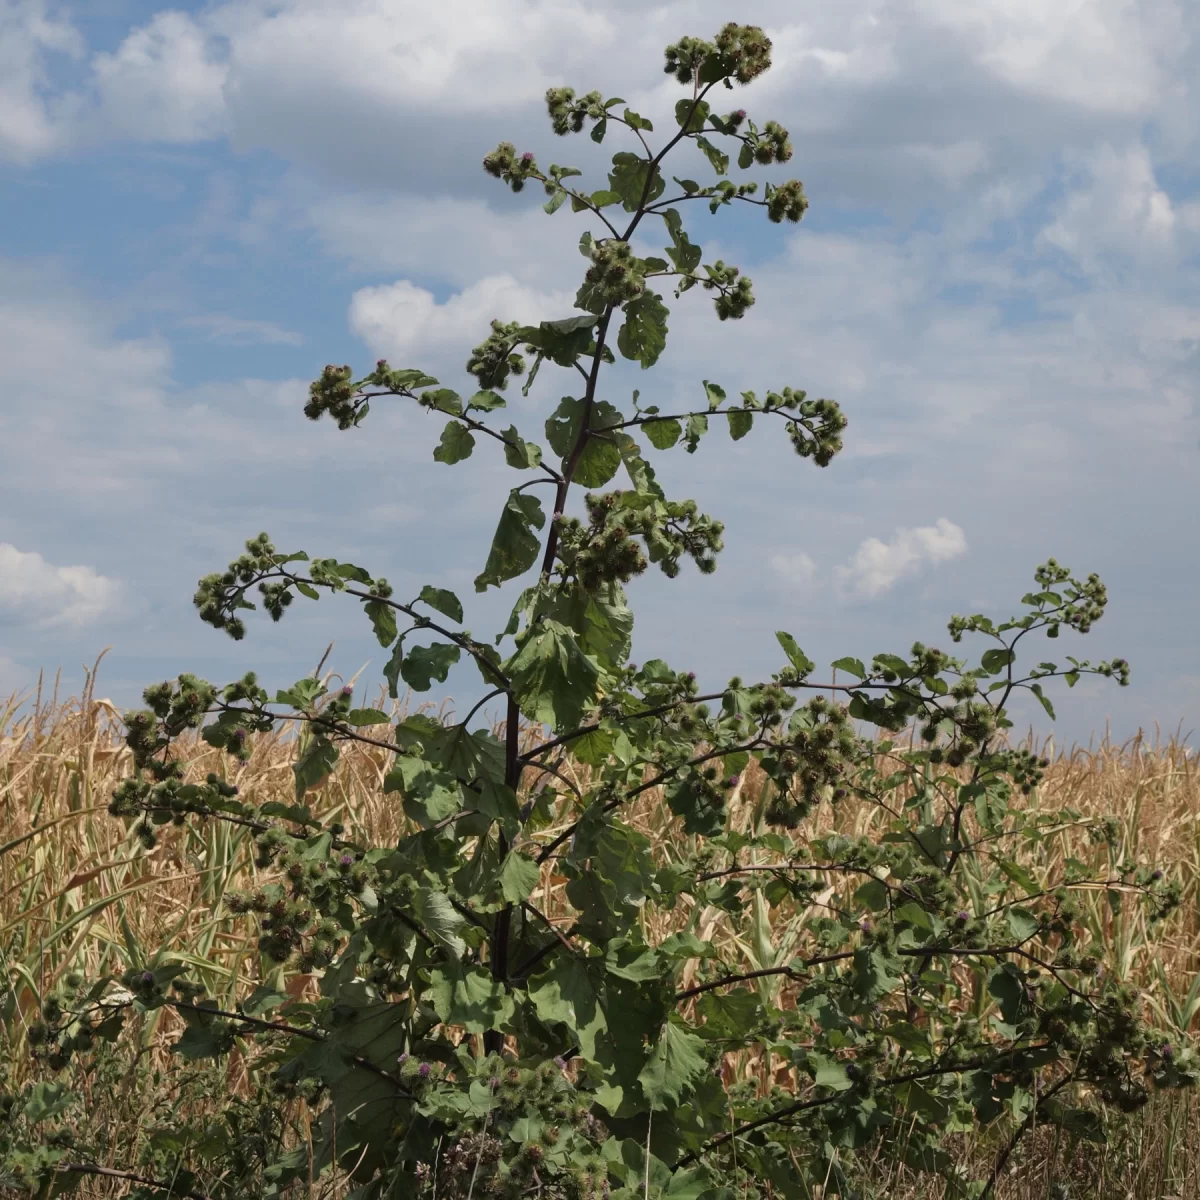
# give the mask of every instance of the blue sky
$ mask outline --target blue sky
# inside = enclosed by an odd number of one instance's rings
[[[792,131],[797,157],[777,175],[803,177],[813,207],[798,229],[735,213],[690,218],[708,257],[737,262],[754,278],[759,302],[744,321],[719,324],[695,292],[674,306],[668,352],[653,374],[622,367],[607,386],[619,406],[634,386],[670,405],[698,397],[700,378],[761,391],[789,384],[840,400],[851,420],[845,453],[822,473],[764,430],[734,446],[714,434],[696,456],[663,455],[660,476],[727,522],[726,548],[715,576],[638,580],[635,658],[662,655],[717,685],[733,673],[759,678],[780,666],[773,630],[789,629],[817,661],[945,642],[945,618],[963,610],[1008,614],[1048,555],[1110,584],[1110,615],[1069,653],[1132,660],[1130,689],[1082,684],[1059,704],[1058,740],[1200,724],[1197,364],[1200,360],[1200,10],[1186,0],[856,0],[739,5],[505,0],[253,0],[165,7],[140,0],[0,0],[0,694],[62,667],[68,690],[100,649],[110,646],[98,690],[124,706],[148,683],[192,669],[220,682],[254,666],[274,685],[310,671],[332,640],[331,668],[375,683],[384,659],[353,605],[295,606],[278,628],[263,618],[239,646],[198,622],[189,602],[197,577],[225,564],[261,528],[284,547],[356,560],[408,592],[430,582],[459,590],[477,634],[493,628],[511,598],[471,592],[510,473],[481,454],[453,470],[430,460],[439,429],[412,411],[376,409],[366,430],[344,434],[302,418],[307,383],[327,361],[367,366],[380,354],[466,387],[462,364],[493,318],[567,316],[582,263],[573,248],[585,225],[488,180],[478,161],[502,136],[551,160],[597,168],[600,155],[587,138],[555,139],[541,97],[552,83],[619,94],[665,129],[679,88],[661,73],[661,47],[685,33],[709,36],[732,15],[762,24],[775,42],[775,71],[737,97],[756,119],[777,118]],[[532,437],[569,383],[561,375],[511,407]],[[477,687],[467,674],[446,685],[461,704]],[[682,159],[677,172],[705,179],[706,166]]]

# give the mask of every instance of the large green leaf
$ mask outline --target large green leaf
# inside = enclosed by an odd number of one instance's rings
[[[462,807],[463,793],[458,780],[448,772],[437,768],[419,756],[407,754],[396,755],[392,767],[384,778],[383,789],[385,794],[400,792],[403,798],[406,813],[424,827],[428,827],[454,814]]]
[[[724,175],[728,172],[729,156],[714,145],[706,138],[698,135],[695,139],[697,145],[703,152],[718,175]]]
[[[23,1111],[26,1120],[34,1124],[65,1111],[76,1098],[61,1081],[38,1080],[33,1086],[25,1103]]]
[[[678,269],[685,272],[693,271],[700,263],[702,255],[701,248],[693,244],[682,227],[682,219],[676,209],[669,209],[663,214],[674,245],[666,249],[667,254]]]
[[[584,1057],[594,1061],[597,1056],[597,1040],[607,1029],[607,1021],[600,997],[586,964],[571,955],[558,955],[547,971],[530,980],[529,993],[539,1019],[548,1024],[563,1024],[574,1037]]]
[[[560,590],[553,598],[549,613],[573,631],[583,652],[594,659],[608,672],[615,671],[627,660],[631,645],[633,622],[633,615],[627,603],[624,591],[618,583],[612,582],[597,591],[589,591],[578,585]]]
[[[790,663],[801,676],[806,677],[813,671],[815,664],[805,655],[792,635],[784,631],[776,631],[776,638],[788,657]]]
[[[395,609],[389,604],[381,600],[369,600],[364,603],[364,611],[372,623],[373,629],[380,645],[386,648],[395,641],[398,631]]]
[[[480,967],[452,964],[430,972],[430,998],[437,1015],[443,1022],[462,1027],[470,1035],[501,1027],[513,1017],[515,1003],[502,984],[494,980],[489,972]]]
[[[475,443],[473,435],[467,427],[456,420],[451,419],[445,426],[439,444],[432,454],[436,461],[453,464],[469,457],[473,451]]]
[[[533,566],[537,559],[541,543],[534,530],[541,530],[545,523],[545,516],[538,498],[513,490],[510,494],[501,515],[484,570],[475,580],[476,591],[483,592],[490,586],[498,587],[504,582],[522,574]]]
[[[538,883],[540,876],[540,869],[532,859],[515,850],[507,855],[497,875],[498,890],[507,904],[517,904],[528,898]]]
[[[640,362],[643,369],[651,367],[658,359],[665,347],[668,329],[667,322],[669,311],[658,294],[647,290],[639,297],[628,302],[624,307],[625,320],[618,333],[618,348],[624,357]]]
[[[521,330],[521,338],[558,365],[569,366],[586,352],[593,339],[593,329],[597,321],[597,315],[589,315],[542,322],[536,327],[526,327]]]
[[[426,585],[421,589],[420,596],[421,600],[436,611],[449,617],[457,623],[461,623],[463,619],[463,610],[461,602],[455,594],[451,591]]]
[[[619,152],[612,157],[613,169],[608,176],[611,190],[619,195],[626,211],[634,212],[640,204],[652,202],[662,195],[666,183],[658,167],[654,167],[651,177],[651,162],[629,152]]]
[[[622,459],[619,447],[609,436],[593,436],[589,438],[579,458],[574,475],[574,481],[583,487],[593,489],[602,487],[611,481],[618,472],[622,464]]]
[[[647,421],[642,427],[651,443],[658,449],[663,450],[669,449],[677,443],[683,432],[683,428],[678,420],[670,418]]]
[[[575,635],[568,627],[556,621],[545,620],[539,624],[506,665],[506,672],[513,685],[520,709],[529,719],[547,724],[559,732],[578,726],[582,714],[595,700],[600,671],[596,661],[583,652]]]
[[[421,646],[410,649],[404,657],[400,665],[400,674],[414,691],[428,691],[434,680],[441,683],[446,681],[450,667],[458,661],[461,655],[460,646],[449,643],[435,643],[427,647]]]
[[[727,419],[732,440],[737,441],[744,437],[751,431],[753,424],[753,412],[745,408],[734,408],[727,411]]]
[[[442,727],[426,740],[426,751],[430,759],[436,762],[459,779],[469,782],[484,779],[502,783],[505,773],[505,747],[491,731],[469,731],[462,723]]]
[[[675,106],[675,114],[677,122],[684,131],[690,133],[698,132],[703,129],[710,110],[709,102],[702,100],[685,98],[678,101]]]
[[[656,1046],[638,1078],[650,1107],[657,1111],[673,1109],[681,1103],[683,1097],[709,1069],[702,1040],[670,1020],[665,1026]]]
[[[536,443],[528,442],[521,437],[516,426],[512,425],[502,433],[505,445],[505,457],[508,465],[518,469],[530,469],[538,466],[542,459],[542,450]]]
[[[545,428],[547,440],[555,453],[561,458],[567,458],[577,441],[587,403],[581,398],[566,396],[561,399],[555,411],[546,421]]]
[[[337,746],[322,737],[314,737],[292,767],[295,778],[295,794],[297,802],[301,801],[307,791],[319,785],[333,770],[338,760],[339,754]]]
[[[447,894],[428,888],[419,888],[415,900],[416,913],[424,929],[456,958],[460,958],[466,945],[458,934],[467,921],[456,909]]]

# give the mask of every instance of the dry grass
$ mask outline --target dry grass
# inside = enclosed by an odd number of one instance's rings
[[[167,941],[176,957],[194,964],[217,999],[252,987],[260,967],[252,933],[223,919],[222,899],[228,889],[250,886],[255,872],[245,830],[216,822],[169,831],[153,853],[145,855],[123,825],[105,812],[110,792],[130,768],[117,710],[93,693],[94,674],[82,697],[0,701],[0,943],[10,987],[0,1013],[14,1048],[37,1000],[69,969],[88,975],[118,974]],[[1147,744],[1141,737],[1128,743],[1057,754],[1036,802],[1050,808],[1072,807],[1085,817],[1110,814],[1120,819],[1124,843],[1117,854],[1152,859],[1183,881],[1184,903],[1151,939],[1136,905],[1114,916],[1102,892],[1089,897],[1088,920],[1109,951],[1108,969],[1138,981],[1159,1017],[1182,1032],[1200,1032],[1200,769],[1190,751],[1174,739]],[[1140,1115],[1112,1122],[1109,1145],[1078,1150],[1041,1131],[1030,1139],[1000,1194],[1014,1200],[1055,1195],[1200,1199],[1200,1116],[1191,1097],[1161,1097]],[[406,823],[394,799],[382,794],[385,752],[357,745],[345,750],[338,771],[312,798],[313,808],[376,845],[397,838]],[[717,912],[695,913],[697,932],[715,941],[732,960],[756,962],[793,953],[804,913],[762,910],[758,937],[743,941]],[[250,761],[228,776],[247,800],[287,799],[291,791],[291,729],[259,740]],[[1072,826],[1042,842],[1028,865],[1050,872],[1071,854],[1092,862],[1103,874],[1107,850],[1093,846]],[[631,817],[667,859],[683,844],[660,800],[649,795]],[[164,1046],[173,1017],[164,1011],[140,1032],[147,1068],[157,1063],[164,1095],[172,1085]],[[869,833],[879,810],[847,804],[813,815],[812,827]],[[161,1098],[142,1089],[120,1113],[107,1115],[114,1139],[131,1138]],[[939,1197],[938,1184],[904,1178],[881,1153],[876,1170],[885,1195]],[[186,751],[190,778],[231,766],[218,752],[195,740]],[[547,873],[538,905],[551,914],[561,911],[561,881]],[[737,820],[752,821],[757,783],[750,772],[744,777]],[[121,1195],[123,1185],[102,1181],[84,1195]],[[964,1141],[959,1149],[967,1158],[993,1150]],[[757,1072],[763,1064],[746,1060],[733,1069]],[[18,1054],[12,1069],[18,1079],[25,1068]]]

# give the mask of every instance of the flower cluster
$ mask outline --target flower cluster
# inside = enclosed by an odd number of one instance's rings
[[[531,151],[518,155],[514,145],[509,142],[501,142],[493,151],[483,158],[483,169],[490,175],[506,182],[514,193],[520,192],[529,178],[541,178],[541,174]]]
[[[862,749],[845,709],[818,695],[796,711],[788,724],[788,737],[784,745],[763,757],[761,766],[776,786],[765,814],[768,823],[794,829],[809,813],[826,792],[835,790],[842,782],[847,770],[861,755]]]
[[[333,914],[342,911],[346,901],[362,895],[375,879],[375,872],[361,861],[361,856],[347,849],[335,849],[325,857],[315,858],[306,852],[304,844],[273,828],[262,833],[256,841],[258,869],[273,867],[280,872],[288,890],[276,884],[245,894],[230,894],[226,904],[234,914],[254,913],[260,917],[260,950],[278,963],[293,962],[299,972],[309,972],[330,965],[341,943],[342,926]]]
[[[257,579],[276,568],[283,560],[265,532],[245,542],[245,552],[232,562],[225,572],[210,573],[200,580],[193,600],[202,621],[228,633],[235,640],[240,640],[245,634],[244,622],[233,614],[237,608],[253,606],[244,601],[245,589]],[[260,591],[264,596],[264,605],[276,621],[281,618],[283,608],[291,604],[292,594],[284,587],[260,583]]]
[[[804,191],[802,182],[798,180],[790,180],[780,185],[767,184],[765,193],[768,217],[773,223],[780,223],[785,219],[793,223],[800,221],[808,207],[808,201]]]
[[[585,282],[580,294],[586,293],[588,311],[602,310],[609,305],[618,306],[641,296],[646,289],[642,262],[633,253],[628,243],[613,238],[593,242],[590,251],[591,264],[585,274]]]
[[[751,149],[753,160],[760,165],[767,165],[787,162],[792,158],[794,151],[787,129],[774,120],[768,120],[760,133],[750,135],[748,143]]]
[[[699,79],[709,83],[724,79],[729,87],[731,78],[744,85],[749,83],[770,68],[772,44],[760,27],[729,22],[721,29],[714,42],[688,36],[666,47],[664,71],[683,84],[692,83]]]
[[[494,319],[491,323],[491,331],[487,338],[473,349],[466,365],[466,371],[477,378],[482,389],[504,390],[508,385],[510,375],[520,376],[525,370],[525,359],[515,350],[520,342],[518,335],[522,327],[520,322],[505,323]]]
[[[355,398],[352,367],[345,365],[340,367],[330,364],[325,367],[320,377],[309,386],[309,398],[303,409],[305,416],[314,421],[327,413],[337,422],[339,429],[346,430],[357,424],[361,414],[361,404]]]
[[[742,318],[755,301],[750,278],[742,275],[737,267],[725,264],[723,260],[718,259],[714,263],[704,265],[708,277],[700,281],[705,289],[718,291],[714,304],[717,315],[722,320]]]
[[[601,93],[594,90],[581,97],[576,97],[575,89],[568,87],[550,87],[545,95],[548,110],[554,132],[559,135],[582,131],[586,119],[601,120],[606,114]]]
[[[843,447],[842,434],[847,427],[848,421],[837,402],[823,398],[814,400],[801,399],[795,406],[798,418],[788,422],[786,428],[794,449],[800,457],[810,458],[819,466],[827,466]]]

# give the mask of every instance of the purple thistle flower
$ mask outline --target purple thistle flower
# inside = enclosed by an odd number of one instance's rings
[[[961,923],[966,923],[970,918],[970,914],[964,910],[960,910],[957,914],[956,920]]]
[[[350,698],[353,693],[353,688],[349,684],[340,688],[340,695],[345,698]]]
[[[533,161],[534,157],[533,153],[528,151],[522,154],[521,159],[522,162],[527,164]]]
[[[154,976],[151,972],[147,971],[141,975],[141,983],[146,987],[153,985],[155,981]]]
[[[341,855],[339,860],[341,865],[348,867],[353,865],[354,859],[352,855],[348,854]]]
[[[561,1056],[556,1056],[555,1063],[560,1070],[565,1070],[567,1064],[565,1059]]]
[[[428,1078],[431,1072],[431,1067],[429,1063],[421,1063],[418,1069],[418,1073],[421,1078],[424,1079]]]
[[[410,1055],[406,1052],[399,1054],[397,1060],[398,1064],[402,1066],[409,1059]]]

